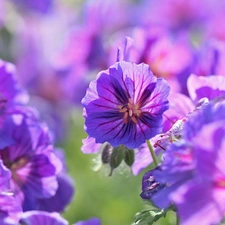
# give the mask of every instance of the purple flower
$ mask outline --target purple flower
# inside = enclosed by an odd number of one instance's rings
[[[67,173],[66,163],[64,154],[62,150],[56,149],[58,150],[54,152],[60,160],[61,160],[63,164],[63,168],[62,170],[57,176],[58,187],[56,192],[54,196],[47,198],[39,199],[37,203],[37,208],[40,210],[51,212],[63,212],[65,208],[71,201],[74,194],[74,184],[73,180]]]
[[[1,60],[0,61],[0,108],[2,111],[5,107],[10,106],[13,104],[23,104],[27,103],[29,99],[27,93],[19,86],[18,81],[16,77],[16,73],[15,68],[11,63],[7,63]]]
[[[223,95],[225,95],[225,78],[224,76],[220,76],[218,75],[205,77],[203,76],[199,76],[192,74],[189,78],[187,83],[188,89],[191,99],[196,102],[197,101],[205,97],[211,100],[217,97],[219,97]]]
[[[40,13],[46,13],[52,8],[53,4],[53,0],[38,0],[34,1],[30,0],[12,0],[17,6],[23,9],[32,11]]]
[[[169,146],[163,157],[163,162],[161,166],[161,171],[154,171],[153,175],[156,181],[161,183],[168,184],[167,187],[155,194],[151,199],[155,205],[162,208],[167,208],[171,203],[174,203],[177,209],[181,225],[186,225],[197,224],[199,220],[204,225],[218,224],[224,216],[225,204],[224,205],[225,195],[224,186],[225,178],[224,154],[225,146],[225,135],[224,128],[225,122],[224,117],[225,109],[223,105],[218,107],[214,107],[210,104],[194,114],[184,126],[184,137],[183,141],[178,142]]]
[[[141,20],[146,25],[153,23],[157,24],[170,29],[174,31],[184,30],[185,29],[189,31],[201,29],[205,27],[205,24],[210,17],[211,10],[212,12],[217,4],[209,4],[213,1],[205,1],[201,0],[197,1],[192,0],[188,1],[182,0],[165,0],[161,1],[153,0],[151,1],[142,1],[141,9],[140,7],[139,10],[142,10],[139,16]]]
[[[6,135],[12,138],[11,142],[10,142],[0,149],[0,157],[6,167],[11,171],[12,175],[10,182],[10,188],[13,192],[25,211],[35,209],[37,199],[44,198],[48,198],[54,195],[58,187],[58,184],[56,176],[61,169],[61,163],[54,153],[53,150],[47,129],[44,125],[40,124],[35,120],[27,118],[23,115],[18,115],[14,118],[12,115],[7,117],[2,128]]]
[[[72,224],[75,225],[101,225],[101,223],[100,219],[96,218],[92,217],[94,218],[90,218],[89,220],[83,221],[79,221],[78,223]]]
[[[167,99],[170,89],[166,81],[161,78],[156,78],[151,72],[148,65],[144,64],[137,65],[129,62],[122,61],[115,64],[105,71],[100,72],[97,77],[97,79],[91,82],[86,94],[82,101],[85,111],[84,113],[86,130],[90,137],[94,137],[97,143],[109,142],[113,146],[117,146],[123,144],[130,148],[134,148],[138,147],[148,139],[161,132],[162,126],[162,115],[168,108],[168,101]]]
[[[170,93],[169,97],[168,97],[170,104],[170,108],[163,114],[164,120],[163,128],[163,132],[167,132],[173,126],[177,120],[180,120],[186,117],[188,114],[189,113],[195,109],[195,105],[194,104],[190,98],[182,94],[178,93]]]
[[[13,194],[9,188],[9,181],[11,177],[11,173],[9,169],[4,166],[1,160],[0,161],[0,224],[6,225],[10,225],[17,224],[20,218],[22,211],[22,209],[20,205],[14,197]]]
[[[153,170],[151,170],[145,173],[142,180],[142,191],[141,195],[140,195],[142,199],[146,199],[147,200],[151,199],[154,194],[165,187],[165,184],[155,181],[153,174],[153,171],[158,170],[160,170],[160,167],[157,167]]]
[[[68,222],[59,215],[61,214],[55,213],[50,213],[42,211],[30,211],[23,213],[20,223],[27,225],[68,225]]]

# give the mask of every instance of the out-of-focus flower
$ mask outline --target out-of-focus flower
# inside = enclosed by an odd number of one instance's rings
[[[142,3],[137,10],[142,10],[142,14],[139,15],[140,21],[146,25],[156,24],[164,27],[173,31],[187,30],[192,31],[202,31],[206,25],[207,20],[210,18],[210,13],[215,6],[215,2],[208,0],[205,1],[201,0],[197,1],[193,0],[188,1],[182,0],[166,0],[160,1],[155,0],[151,1],[142,1]]]
[[[0,61],[0,128],[4,122],[5,118],[8,114],[16,113],[16,111],[26,103],[28,102],[29,98],[29,97],[25,90],[23,90],[20,86],[16,77],[15,67],[10,63],[7,63],[1,60]],[[9,140],[4,133],[2,131],[0,137],[2,145],[4,145],[5,141]],[[26,111],[27,110],[22,110],[22,107],[21,109],[22,111]]]
[[[68,225],[68,222],[59,215],[61,214],[55,213],[50,213],[42,211],[30,211],[23,213],[20,222],[21,224],[30,225]]]
[[[85,110],[84,114],[86,130],[90,137],[94,137],[97,143],[109,142],[113,146],[118,146],[122,144],[130,148],[136,148],[155,135],[161,132],[162,126],[162,115],[168,108],[168,102],[167,98],[170,90],[169,85],[161,78],[156,78],[151,72],[147,64],[136,64],[123,61],[115,64],[105,71],[100,72],[97,77],[97,79],[91,82],[86,94],[82,101]]]
[[[16,75],[15,66],[10,63],[5,62],[1,60],[0,61],[0,106],[1,110],[2,110],[15,104],[23,104],[27,103],[29,98],[25,90],[22,89],[19,85]]]
[[[80,221],[72,225],[101,225],[101,223],[100,219],[96,218],[92,217],[94,218],[90,218],[89,220]]]
[[[10,188],[15,195],[15,196],[23,207],[23,210],[29,210],[36,209],[36,200],[42,198],[48,198],[52,196],[56,193],[58,187],[57,176],[61,169],[61,162],[54,154],[49,135],[48,130],[45,125],[39,123],[35,120],[28,118],[21,114],[22,115],[13,115],[6,118],[1,129],[7,137],[10,137],[11,142],[8,141],[5,145],[1,147],[0,153],[0,157],[6,167],[11,171],[12,175],[10,182]]]
[[[11,177],[11,173],[9,169],[4,166],[2,161],[0,160],[0,207],[1,214],[0,215],[0,223],[4,225],[10,225],[17,224],[19,220],[22,213],[22,209],[19,203],[14,197],[9,187],[9,181]]]
[[[183,141],[170,145],[165,153],[163,157],[163,162],[161,166],[161,171],[154,171],[153,175],[156,181],[167,185],[164,189],[155,194],[151,199],[155,205],[162,208],[166,208],[173,202],[177,208],[181,224],[189,225],[197,223],[197,221],[201,221],[202,224],[206,225],[219,223],[223,217],[223,212],[225,208],[224,200],[225,196],[224,186],[225,168],[223,162],[223,158],[225,141],[224,124],[225,126],[224,115],[225,109],[224,105],[216,106],[213,104],[209,104],[198,111],[189,118],[189,121],[184,124]]]
[[[203,98],[207,98],[210,100],[217,98],[215,97],[225,96],[225,77],[223,76],[218,75],[205,77],[192,74],[189,78],[187,84],[190,96],[193,101],[196,102]]]
[[[44,14],[48,12],[49,12],[53,5],[54,0],[38,0],[34,1],[30,0],[11,0],[14,4],[18,6],[23,12],[30,11],[31,11]]]
[[[184,95],[179,93],[174,92],[169,95],[168,99],[170,103],[170,107],[163,115],[164,119],[163,130],[164,133],[171,129],[172,127],[176,122],[176,121],[184,119],[187,115],[189,113],[195,109],[195,106],[192,100],[188,97]]]
[[[40,210],[51,212],[63,212],[65,208],[71,201],[75,191],[74,188],[74,184],[73,179],[69,176],[67,172],[67,168],[64,154],[62,150],[58,149],[54,151],[56,152],[55,153],[59,159],[60,159],[63,164],[63,168],[59,174],[57,176],[58,187],[56,192],[54,196],[47,198],[39,199],[37,202],[37,208]]]
[[[193,73],[199,76],[205,76],[214,75],[216,74],[225,76],[225,67],[223,61],[224,63],[225,55],[225,45],[223,41],[219,41],[214,39],[209,39],[208,41],[199,46],[196,52],[195,58],[195,62],[191,71],[191,73]]]

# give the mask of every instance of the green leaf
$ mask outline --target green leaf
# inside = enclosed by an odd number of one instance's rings
[[[150,225],[154,224],[154,222],[158,221],[160,218],[165,217],[168,211],[172,210],[171,206],[170,208],[166,209],[162,209],[154,208],[146,210],[143,210],[135,215],[134,222],[132,225]]]

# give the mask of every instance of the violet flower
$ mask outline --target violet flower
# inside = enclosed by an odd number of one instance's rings
[[[68,222],[59,215],[61,214],[55,213],[50,213],[42,211],[29,211],[24,213],[23,214],[20,223],[23,225],[23,224],[28,225],[68,225]]]
[[[18,81],[16,75],[16,71],[14,65],[10,63],[0,60],[0,108],[1,110],[5,109],[5,108],[15,104],[24,104],[28,102],[29,98],[26,92],[19,86]]]
[[[88,219],[90,220],[80,221],[72,225],[101,225],[101,223],[100,219],[96,218],[93,217],[93,218]]]
[[[170,90],[169,86],[165,80],[161,78],[156,78],[151,72],[148,65],[144,64],[137,65],[129,62],[122,61],[115,64],[105,71],[99,73],[96,80],[92,81],[82,102],[85,109],[84,113],[86,130],[90,137],[94,137],[97,143],[109,142],[113,146],[118,146],[123,144],[129,148],[136,148],[152,137],[161,132],[162,126],[162,115],[168,108],[168,102],[167,98]]]
[[[61,162],[54,154],[47,128],[42,124],[37,123],[37,121],[33,121],[33,119],[27,118],[23,115],[18,115],[14,116],[8,116],[3,125],[2,129],[7,136],[11,137],[11,142],[7,142],[0,150],[0,157],[6,167],[11,171],[12,175],[10,182],[10,188],[22,206],[24,211],[35,209],[37,199],[44,198],[48,198],[54,195],[58,187],[58,184],[56,176],[61,169]]]
[[[17,224],[19,220],[22,213],[22,209],[19,203],[14,197],[12,192],[9,187],[9,182],[11,177],[11,173],[9,169],[4,166],[2,161],[0,159],[0,224],[6,225],[10,225]]]
[[[198,76],[194,74],[192,74],[189,78],[187,83],[189,94],[192,100],[196,102],[203,98],[207,98],[210,100],[221,96],[225,96],[225,77],[223,76],[217,75],[205,77],[203,76]]]
[[[225,122],[224,117],[225,109],[224,104],[216,107],[211,103],[192,115],[184,125],[183,140],[169,146],[163,157],[163,161],[161,167],[161,171],[154,171],[153,176],[157,182],[167,184],[167,186],[162,190],[153,195],[151,199],[155,205],[161,208],[167,208],[172,202],[176,206],[181,225],[188,225],[195,224],[199,221],[204,225],[216,224],[220,222],[224,215],[225,206],[224,202],[225,198],[224,184],[225,174],[225,169],[223,160],[225,141],[225,135],[224,128]]]
[[[63,167],[61,171],[57,176],[58,187],[56,192],[55,195],[49,198],[43,198],[38,200],[37,202],[37,206],[38,210],[41,210],[51,212],[63,212],[65,208],[71,201],[75,191],[74,188],[74,183],[72,178],[68,175],[67,170],[66,161],[63,150],[57,149],[58,150],[54,152],[61,161],[63,165]]]
[[[53,5],[54,0],[38,0],[34,1],[30,0],[13,0],[11,1],[20,8],[26,11],[31,11],[44,14],[48,12],[49,12]]]

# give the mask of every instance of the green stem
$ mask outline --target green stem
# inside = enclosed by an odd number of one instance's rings
[[[149,140],[146,140],[148,147],[150,151],[151,156],[152,156],[155,167],[159,166],[158,165],[158,161],[152,146]]]
[[[181,224],[179,222],[179,218],[177,214],[176,215],[176,225],[177,225]]]

